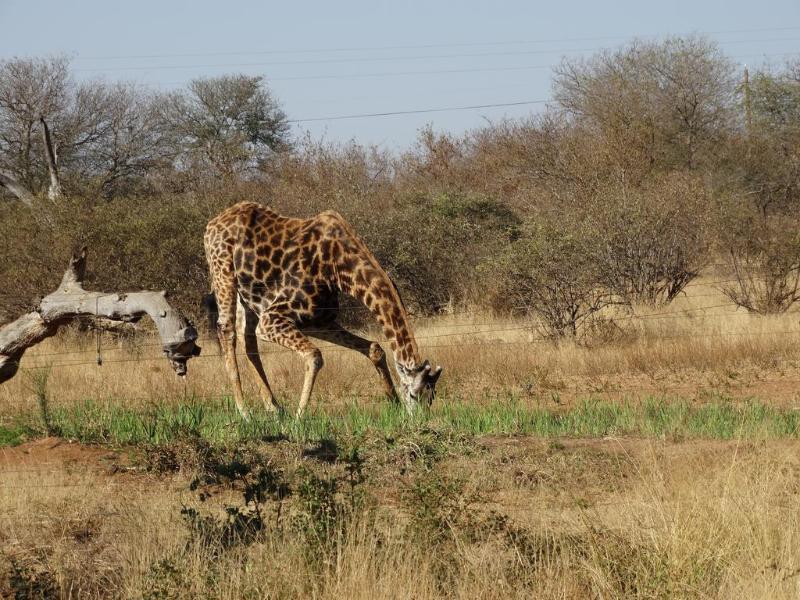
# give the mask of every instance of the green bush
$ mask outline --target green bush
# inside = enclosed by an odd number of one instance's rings
[[[545,216],[526,225],[520,238],[510,244],[497,256],[493,257],[483,265],[481,271],[494,281],[491,297],[495,308],[518,314],[528,314],[538,317],[543,334],[553,338],[576,335],[580,326],[595,313],[616,301],[614,294],[601,285],[600,273],[594,254],[597,235],[583,222],[574,220],[578,215],[564,215],[559,217]]]

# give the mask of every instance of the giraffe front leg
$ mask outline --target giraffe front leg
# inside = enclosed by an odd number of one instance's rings
[[[296,418],[300,418],[304,412],[311,395],[317,375],[324,363],[320,349],[314,348],[312,351],[304,352],[305,364],[305,372],[304,383],[296,415]]]
[[[398,398],[387,363],[386,355],[379,344],[357,335],[345,329],[339,323],[334,322],[323,325],[318,325],[311,335],[316,338],[354,350],[367,357],[372,362],[380,377],[384,392],[391,401],[397,402]]]
[[[244,402],[242,387],[236,357],[236,339],[235,324],[227,323],[220,323],[218,326],[218,333],[220,344],[224,355],[226,371],[233,386],[234,399],[238,410],[240,414],[245,421],[249,420],[249,412]]]
[[[261,339],[276,343],[299,354],[304,358],[305,364],[304,381],[296,416],[301,417],[304,412],[310,398],[317,375],[323,364],[322,353],[297,327],[293,321],[281,316],[265,314],[261,317],[257,330],[257,334]]]

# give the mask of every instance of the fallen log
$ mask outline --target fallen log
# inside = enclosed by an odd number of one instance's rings
[[[147,314],[156,325],[163,347],[164,353],[177,375],[185,376],[187,368],[186,363],[192,357],[200,355],[200,348],[196,343],[198,333],[190,322],[167,302],[166,292],[144,291],[125,293],[106,293],[85,291],[82,286],[86,270],[87,250],[85,246],[77,255],[73,256],[58,288],[38,302],[33,311],[0,328],[0,384],[12,378],[18,371],[21,358],[28,348],[55,334],[59,328],[77,318],[93,320],[135,323]]]

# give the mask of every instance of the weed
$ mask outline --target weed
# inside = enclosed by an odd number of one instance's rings
[[[30,428],[20,425],[16,425],[14,426],[0,426],[0,447],[7,446],[14,446],[23,442],[34,433]]]
[[[190,534],[189,545],[199,546],[205,552],[215,557],[235,547],[246,546],[260,540],[269,526],[269,506],[274,506],[276,532],[281,528],[282,501],[292,493],[281,472],[256,456],[248,455],[247,451],[236,451],[230,456],[225,456],[223,451],[212,450],[200,440],[203,461],[198,470],[198,474],[190,483],[190,490],[198,492],[199,501],[204,502],[210,498],[209,486],[224,484],[241,492],[242,505],[227,504],[223,507],[224,515],[204,514],[196,508],[185,506],[180,510]]]
[[[185,572],[185,566],[173,558],[163,558],[151,564],[145,577],[144,589],[142,596],[143,600],[170,600],[180,596],[180,593],[188,589],[189,585]]]
[[[58,427],[54,425],[51,413],[48,392],[48,383],[51,372],[50,368],[45,368],[41,369],[34,369],[25,373],[29,383],[29,389],[34,393],[36,400],[42,425],[47,435],[50,436],[60,435],[60,431]]]
[[[294,529],[301,533],[309,550],[307,556],[313,561],[327,555],[332,545],[338,537],[341,517],[345,514],[346,508],[337,497],[338,484],[335,478],[321,478],[313,472],[306,469],[300,469],[297,475],[301,479],[297,489],[299,504],[298,512],[294,520]]]
[[[59,587],[55,575],[47,566],[47,556],[42,552],[35,558],[8,556],[8,560],[10,564],[10,573],[8,577],[8,585],[15,600],[32,599],[50,600],[60,598]]]

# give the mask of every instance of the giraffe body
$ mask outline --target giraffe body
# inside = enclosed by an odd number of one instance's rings
[[[420,400],[431,400],[442,367],[432,371],[428,361],[421,362],[405,309],[395,286],[373,255],[340,214],[329,210],[309,219],[297,219],[280,215],[266,206],[245,201],[226,209],[207,224],[204,240],[212,287],[218,304],[217,328],[236,402],[243,417],[247,418],[235,355],[237,299],[244,305],[246,353],[261,380],[262,399],[268,409],[279,410],[258,355],[257,338],[277,343],[300,354],[305,360],[305,377],[297,415],[302,414],[311,394],[316,376],[323,365],[322,355],[308,336],[339,344],[360,352],[372,360],[388,396],[397,398],[384,354],[379,345],[344,330],[338,323],[339,293],[344,292],[358,299],[375,315],[391,345],[401,390],[400,398],[410,414]]]

